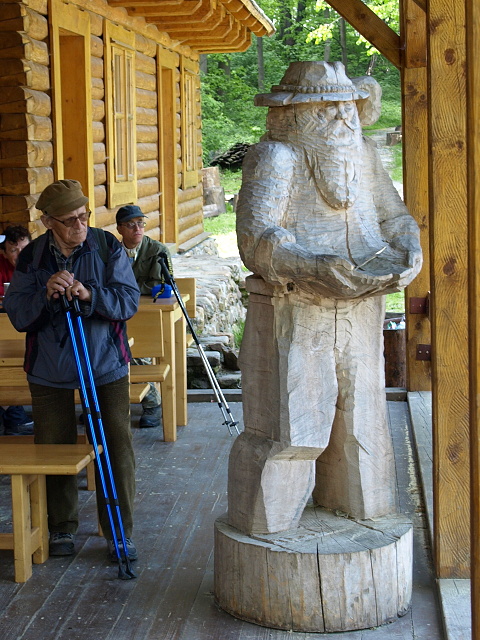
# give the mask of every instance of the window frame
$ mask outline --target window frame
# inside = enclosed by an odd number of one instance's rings
[[[198,81],[198,64],[186,58],[182,57],[181,62],[181,134],[182,160],[182,189],[198,186],[199,181],[198,154],[197,102]]]
[[[135,34],[124,28],[106,21],[104,31],[105,55],[105,87],[107,162],[107,175],[108,203],[110,208],[127,203],[135,203],[137,196],[136,136],[135,41]]]

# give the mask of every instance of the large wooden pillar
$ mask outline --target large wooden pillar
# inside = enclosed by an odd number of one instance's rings
[[[480,52],[480,3],[466,0],[467,23],[467,129],[469,134],[467,150],[468,168],[468,225],[469,247],[469,322],[470,360],[470,416],[471,478],[471,554],[472,636],[473,640],[480,640],[480,439],[480,318],[479,311],[480,289],[480,114],[480,67],[478,63]]]
[[[431,361],[417,358],[417,354],[420,350],[419,345],[431,345],[430,322],[428,316],[427,297],[430,287],[428,161],[428,141],[426,16],[425,11],[416,4],[414,0],[400,0],[401,32],[401,40],[403,44],[403,57],[401,70],[402,90],[402,123],[404,199],[409,210],[416,220],[420,228],[424,260],[422,271],[406,290],[408,391],[426,391],[431,389]],[[424,354],[427,349],[420,349]]]
[[[470,492],[469,435],[467,269],[468,244],[467,223],[467,168],[465,0],[430,0],[427,4],[429,143],[430,227],[430,238],[432,285],[432,346],[434,497],[434,559],[437,575],[441,578],[464,578],[470,575]]]

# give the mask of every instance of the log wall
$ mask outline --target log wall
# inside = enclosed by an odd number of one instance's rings
[[[75,5],[88,13],[90,21],[90,50],[92,117],[92,147],[89,160],[93,168],[94,190],[95,225],[115,232],[115,214],[118,207],[108,208],[107,134],[105,120],[105,45],[103,37],[105,21],[110,20],[135,32],[135,89],[136,107],[137,203],[148,216],[147,234],[156,239],[161,239],[161,229],[165,227],[161,200],[162,164],[160,151],[158,57],[159,46],[176,53],[178,64],[174,72],[175,82],[174,108],[176,125],[173,138],[176,142],[173,161],[170,166],[177,167],[176,174],[166,178],[177,185],[178,206],[173,214],[178,216],[177,224],[168,226],[178,228],[177,246],[201,236],[203,232],[203,206],[200,173],[202,164],[200,91],[198,82],[195,108],[198,133],[197,137],[199,184],[182,190],[181,67],[182,55],[198,66],[198,55],[193,50],[173,42],[167,34],[147,25],[143,19],[130,17],[123,8],[111,8],[105,0],[77,0]],[[56,88],[49,85],[52,76],[48,7],[47,0],[24,0],[3,3],[0,18],[0,230],[11,224],[25,224],[34,237],[44,231],[35,203],[43,189],[55,179],[55,129],[52,114],[52,95]]]

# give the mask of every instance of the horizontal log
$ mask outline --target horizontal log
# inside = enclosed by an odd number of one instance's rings
[[[147,225],[145,228],[146,232],[150,237],[154,236],[159,225],[160,217],[160,212],[158,210],[149,212],[148,216]]]
[[[180,215],[179,211],[178,224],[178,228],[179,232],[184,231],[188,228],[201,224],[203,225],[203,209],[199,211],[195,210],[187,215]]]
[[[94,167],[94,184],[95,186],[103,184],[107,183],[106,182],[106,167],[105,163],[101,163],[99,164],[95,164]]]
[[[105,140],[105,130],[104,125],[102,122],[98,122],[94,121],[93,123],[92,121],[92,135],[93,143],[102,142]]]
[[[100,228],[104,228],[115,223],[115,213],[112,209],[108,209],[104,206],[99,206],[101,207],[96,207],[95,216],[95,226]]]
[[[136,125],[157,125],[158,119],[158,113],[157,109],[153,109],[141,107],[137,106],[136,111]]]
[[[200,238],[204,233],[203,224],[203,223],[187,228],[181,232],[179,229],[178,240],[178,244],[181,245],[191,241],[196,238]]]
[[[93,57],[103,58],[104,54],[104,46],[103,39],[95,35],[91,35],[90,42],[90,52]]]
[[[23,113],[17,114],[0,114],[0,139],[15,140],[52,140],[52,123],[49,117]]]
[[[150,195],[159,195],[159,181],[158,177],[150,177],[137,180],[137,197],[140,198]]]
[[[105,91],[104,88],[104,84],[103,79],[99,78],[91,78],[91,95],[92,99],[103,99]]]
[[[96,100],[92,100],[92,121],[102,121],[105,116],[105,104],[103,100],[99,100],[95,99]]]
[[[53,146],[51,142],[43,141],[0,141],[0,167],[44,167],[51,166],[53,162]]]
[[[137,33],[135,35],[135,46],[136,50],[147,56],[153,57],[156,55],[157,45],[155,41],[145,37],[141,34]]]
[[[3,60],[1,66],[0,87],[11,86],[24,86],[35,90],[46,91],[50,89],[50,79],[49,70],[46,66],[30,61],[22,59],[10,60]]]
[[[48,11],[48,0],[23,0],[23,4],[27,5],[31,9],[43,15],[47,15]],[[16,0],[12,0],[15,2]]]
[[[9,59],[24,58],[47,66],[49,63],[49,56],[47,44],[38,40],[31,38],[24,33],[12,32],[0,33],[0,59]]]
[[[41,167],[37,168],[0,168],[0,195],[15,195],[38,194],[50,184],[54,181],[53,169],[50,167]]]
[[[179,204],[190,201],[190,200],[202,197],[203,190],[203,186],[199,183],[198,185],[189,189],[183,190],[178,191],[178,200]]]
[[[91,76],[94,78],[102,78],[103,80],[104,74],[104,64],[103,59],[95,56],[91,56]]]
[[[94,195],[95,209],[102,207],[106,205],[107,197],[107,193],[105,185],[98,185],[94,187]]]
[[[136,70],[144,73],[149,74],[152,76],[156,76],[156,61],[155,57],[148,56],[138,51],[137,50],[135,58],[135,66]]]
[[[42,116],[48,116],[51,112],[51,104],[50,97],[45,93],[22,87],[5,87],[0,93],[0,113],[29,113]]]
[[[152,109],[157,107],[157,96],[156,92],[137,88],[135,93],[136,97],[136,104],[141,107]]]
[[[137,143],[157,143],[159,135],[158,134],[158,127],[151,125],[139,125],[137,122],[136,131]]]
[[[7,216],[15,214],[22,213],[26,216],[28,220],[36,220],[42,213],[35,207],[38,200],[39,194],[31,194],[33,195],[9,196],[3,196],[1,200],[2,205],[1,212],[2,216]]]
[[[137,179],[145,178],[154,176],[158,176],[159,172],[159,165],[158,160],[151,160],[145,161],[137,162]]]
[[[155,143],[145,143],[137,143],[136,147],[137,155],[137,161],[152,160],[158,158],[158,145]]]
[[[152,195],[146,196],[137,200],[137,205],[141,208],[142,212],[146,214],[150,214],[150,212],[154,212],[159,210],[159,198],[158,194],[156,195]]]
[[[43,40],[47,38],[48,34],[48,24],[47,19],[38,13],[22,5],[16,5],[17,8],[16,12],[18,15],[9,19],[5,19],[6,13],[2,7],[2,20],[0,20],[0,31],[22,31],[32,38],[39,40]],[[9,7],[15,7],[15,5],[9,5]]]
[[[93,163],[98,164],[106,161],[106,153],[105,144],[102,142],[97,142],[93,144]]]
[[[103,17],[100,13],[96,13],[88,10],[88,6],[84,8],[86,8],[88,13],[90,17],[90,30],[93,35],[100,38],[103,36],[104,22]],[[87,3],[90,5],[92,3]]]
[[[156,75],[153,75],[143,72],[137,70],[135,76],[135,84],[138,89],[142,89],[144,90],[156,92],[157,86]]]

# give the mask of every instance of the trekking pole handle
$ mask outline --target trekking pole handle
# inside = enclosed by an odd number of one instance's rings
[[[168,256],[165,252],[161,252],[158,257],[158,262],[160,265],[163,277],[164,277],[166,284],[171,285],[172,279],[170,271],[168,267],[170,261]]]
[[[73,311],[77,315],[81,314],[80,308],[79,301],[78,297],[74,296],[70,302],[64,294],[60,296],[62,307],[65,312],[69,311]]]

